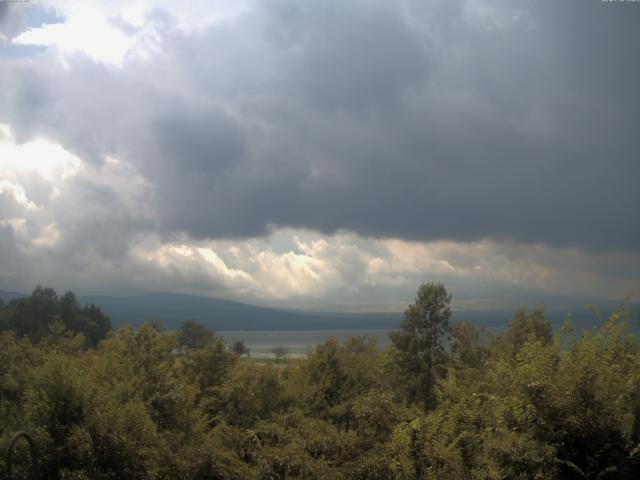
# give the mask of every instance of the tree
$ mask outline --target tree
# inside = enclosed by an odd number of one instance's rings
[[[215,337],[213,333],[204,325],[199,323],[194,320],[187,320],[182,322],[182,324],[179,330],[177,340],[180,346],[195,349],[204,348],[209,343],[213,341]]]
[[[110,318],[103,313],[100,308],[92,304],[93,305],[86,306],[81,310],[75,320],[76,325],[78,325],[76,331],[85,335],[92,346],[96,346],[102,339],[104,339],[111,329],[111,323]]]
[[[395,360],[405,383],[410,401],[421,402],[426,411],[435,405],[434,389],[438,378],[443,374],[446,355],[442,340],[450,334],[449,319],[451,312],[449,306],[451,299],[443,283],[429,283],[420,285],[414,304],[410,305],[405,312],[405,318],[401,324],[401,329],[390,332],[390,338],[396,351]]]
[[[250,352],[249,348],[248,348],[243,340],[236,340],[231,346],[231,351],[235,354],[239,356],[241,356],[246,354],[248,356]]]
[[[276,357],[276,362],[280,362],[283,359],[289,354],[289,350],[287,347],[283,346],[273,346],[271,350],[272,354]]]
[[[0,297],[0,331],[4,331],[8,329],[9,325],[10,314],[10,310],[7,307],[4,301]]]
[[[462,367],[480,368],[488,356],[488,349],[486,345],[486,333],[484,329],[480,330],[470,323],[466,322],[454,323],[451,330],[453,341],[451,348],[452,359]]]
[[[15,299],[5,308],[0,310],[0,327],[12,330],[19,336],[27,336],[34,344],[51,334],[50,324],[55,321],[60,321],[68,332],[84,334],[85,346],[95,347],[111,331],[111,320],[95,305],[86,306],[81,309],[73,292],[68,292],[59,297],[53,289],[38,286],[29,297]]]
[[[222,386],[222,402],[223,417],[229,424],[242,427],[251,427],[259,419],[267,419],[284,404],[283,394],[284,388],[280,373],[281,369],[271,364],[258,365],[253,362],[238,362]]]
[[[543,307],[537,307],[530,313],[525,309],[519,309],[514,315],[505,339],[513,355],[517,353],[527,341],[534,340],[542,341],[543,344],[549,344],[553,336],[552,326],[549,320],[545,319]]]
[[[37,286],[29,297],[18,299],[12,302],[13,310],[9,323],[9,328],[14,331],[19,337],[26,336],[35,343],[48,334],[48,325],[58,310],[58,297],[53,289]]]

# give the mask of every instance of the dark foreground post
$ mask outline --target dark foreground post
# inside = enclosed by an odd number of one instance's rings
[[[6,467],[7,475],[6,480],[14,480],[12,475],[13,459],[13,451],[18,440],[23,436],[29,445],[31,461],[31,475],[30,480],[38,480],[38,474],[37,453],[35,444],[30,434],[24,431],[18,431],[12,438],[6,452]]]

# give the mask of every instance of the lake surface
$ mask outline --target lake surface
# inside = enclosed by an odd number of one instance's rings
[[[353,330],[283,331],[223,331],[218,333],[224,337],[226,343],[230,344],[241,339],[249,349],[252,358],[275,358],[271,350],[275,346],[282,346],[288,349],[290,358],[304,357],[308,350],[332,337],[336,337],[340,342],[352,337],[367,337],[375,340],[378,347],[383,348],[389,344],[388,329],[379,329],[377,330]]]
[[[249,349],[252,358],[275,358],[271,350],[274,346],[282,346],[288,349],[290,358],[302,357],[306,355],[308,349],[323,343],[330,337],[336,337],[339,341],[344,341],[351,337],[360,337],[364,336],[374,339],[379,348],[385,348],[390,342],[388,335],[391,329],[365,329],[361,330],[279,330],[257,331],[218,331],[217,333],[223,336],[226,343],[230,344],[241,339]],[[574,325],[577,332],[590,330],[596,326],[592,318],[576,315],[574,319]],[[506,321],[501,325],[484,325],[490,333],[497,333],[503,331],[507,328],[508,322]],[[632,326],[631,331],[640,336],[640,320]],[[555,330],[562,324],[559,317],[553,317]]]

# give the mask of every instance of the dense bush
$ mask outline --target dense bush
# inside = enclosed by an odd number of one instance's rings
[[[569,324],[553,335],[541,310],[516,312],[511,327],[502,335],[490,335],[469,324],[446,325],[446,304],[435,315],[441,326],[431,328],[424,300],[429,292],[422,291],[392,345],[381,352],[369,339],[357,338],[341,343],[331,338],[311,351],[307,358],[278,362],[257,362],[228,347],[213,333],[197,339],[192,334],[200,328],[191,321],[183,326],[188,331],[164,332],[152,324],[112,332],[93,349],[84,335],[50,292],[35,303],[12,303],[6,310],[46,314],[49,322],[29,320],[29,329],[0,333],[0,448],[5,446],[14,430],[29,429],[40,448],[43,479],[416,479],[439,478],[466,479],[632,479],[640,473],[640,344],[629,331],[629,312],[620,307],[597,331],[575,334]],[[413,367],[421,379],[406,386]],[[446,350],[438,336],[451,334]],[[408,357],[413,350],[422,356],[416,362]],[[441,290],[437,301],[449,298]]]

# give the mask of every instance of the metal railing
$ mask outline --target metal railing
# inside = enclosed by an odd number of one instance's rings
[[[29,433],[24,431],[20,431],[15,433],[12,438],[6,451],[6,480],[15,480],[12,475],[13,465],[13,454],[17,443],[20,438],[24,438],[28,442],[31,461],[31,473],[30,480],[38,480],[38,462],[37,451],[34,440]]]

